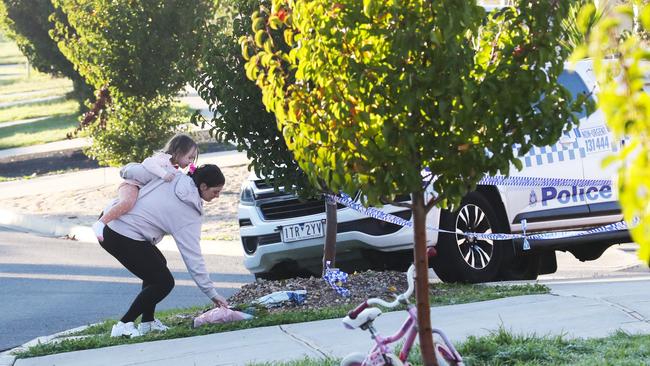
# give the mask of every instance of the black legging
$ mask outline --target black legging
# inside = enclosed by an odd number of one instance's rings
[[[138,316],[142,315],[141,322],[153,321],[156,304],[163,300],[171,291],[174,286],[174,279],[166,264],[166,259],[157,247],[146,241],[133,240],[118,233],[106,226],[104,230],[104,241],[100,243],[104,249],[118,260],[125,268],[138,277],[143,280],[142,289],[131,305],[128,311],[122,318],[122,322],[133,322]]]

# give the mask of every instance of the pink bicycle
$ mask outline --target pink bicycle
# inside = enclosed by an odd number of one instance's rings
[[[346,356],[341,362],[341,366],[373,366],[390,365],[394,366],[411,365],[406,361],[417,336],[417,311],[415,306],[409,303],[409,298],[412,294],[414,289],[414,277],[415,267],[412,263],[407,272],[408,289],[391,303],[378,298],[372,298],[365,301],[349,313],[343,320],[344,326],[349,329],[357,329],[368,330],[376,343],[367,354],[359,353],[353,353]],[[400,304],[408,304],[408,317],[398,331],[393,336],[383,337],[377,332],[373,325],[374,320],[382,314],[381,309],[370,306],[379,305],[389,308],[393,308]],[[434,341],[434,352],[439,365],[460,366],[464,365],[462,358],[444,333],[438,329],[433,329]],[[393,352],[391,345],[404,337],[406,336],[405,342],[397,357]]]

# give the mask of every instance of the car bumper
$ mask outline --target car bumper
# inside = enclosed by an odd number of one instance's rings
[[[269,272],[276,265],[285,262],[296,262],[299,267],[306,268],[319,266],[322,260],[324,237],[286,243],[282,241],[280,234],[281,226],[325,219],[325,214],[306,216],[290,219],[265,221],[261,219],[258,206],[242,206],[239,211],[239,219],[248,225],[240,227],[241,239],[245,254],[244,259],[245,267],[253,273]],[[413,244],[413,233],[411,228],[396,225],[367,217],[349,208],[344,208],[337,211],[337,259],[341,260],[358,258],[362,255],[363,249],[367,249],[388,252],[411,249]],[[411,221],[411,214],[409,210],[402,207],[386,206],[382,210]],[[427,219],[427,224],[437,226],[439,221],[439,210],[433,209]],[[437,233],[431,231],[428,235],[428,240],[434,244],[437,240]]]

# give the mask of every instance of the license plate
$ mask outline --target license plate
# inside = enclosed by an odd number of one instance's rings
[[[283,242],[292,242],[309,239],[323,237],[324,235],[324,220],[320,220],[316,221],[308,222],[298,224],[283,226],[281,229],[281,237]]]

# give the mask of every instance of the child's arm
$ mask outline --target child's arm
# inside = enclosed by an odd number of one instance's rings
[[[171,155],[162,153],[159,153],[147,158],[142,162],[142,166],[148,171],[153,174],[163,179],[166,179],[170,173],[165,167],[171,165],[170,161]]]

